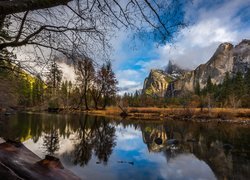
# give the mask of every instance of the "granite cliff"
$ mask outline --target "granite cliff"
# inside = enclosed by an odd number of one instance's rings
[[[143,89],[143,92],[159,95],[162,97],[166,95],[170,95],[177,94],[184,91],[189,91],[194,92],[195,87],[198,83],[202,89],[206,84],[208,77],[211,77],[211,81],[215,84],[219,84],[222,83],[227,72],[231,75],[235,74],[239,71],[244,74],[250,67],[250,40],[242,40],[238,45],[234,46],[230,43],[223,43],[219,45],[219,46],[213,55],[208,61],[207,63],[199,65],[195,70],[189,71],[179,71],[178,76],[173,76],[177,73],[166,70],[164,71],[157,70],[153,70],[158,72],[157,76],[162,78],[156,78],[152,77],[152,73],[146,78]],[[162,84],[162,79],[166,79],[166,77],[172,77],[167,79],[169,80],[161,88],[157,88],[158,84]],[[150,87],[151,91],[147,91]]]
[[[163,97],[165,94],[167,88],[170,82],[173,82],[174,79],[168,74],[164,71],[162,70],[152,69],[150,72],[149,76],[144,80],[144,84],[142,92],[145,94],[150,95],[154,95]]]

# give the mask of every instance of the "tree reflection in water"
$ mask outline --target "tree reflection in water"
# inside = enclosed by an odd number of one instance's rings
[[[96,156],[98,162],[106,165],[116,145],[116,128],[118,127],[123,129],[130,128],[134,130],[141,130],[143,141],[147,146],[150,152],[163,152],[168,162],[181,154],[189,153],[202,160],[210,167],[219,179],[243,179],[250,176],[250,134],[249,127],[240,126],[231,124],[199,123],[176,121],[159,122],[124,120],[116,120],[106,119],[102,117],[84,116],[78,115],[32,114],[18,114],[14,116],[7,117],[0,125],[0,136],[9,139],[24,141],[31,140],[35,143],[40,141],[41,137],[47,153],[52,154],[58,154],[59,146],[62,140],[69,140],[72,146],[65,151],[60,156],[78,165],[83,166],[87,165],[93,156]],[[180,142],[177,150],[169,148],[166,141],[170,139],[176,139]],[[230,144],[233,147],[230,149]]]
[[[77,141],[75,144],[73,152],[71,152],[74,164],[78,164],[81,166],[87,165],[87,164],[91,158],[92,154],[93,144],[94,137],[93,139],[93,132],[91,128],[92,124],[88,124],[89,122],[87,114],[84,118],[80,118],[79,121],[80,127],[77,131],[77,138],[76,136]]]
[[[45,147],[46,151],[46,153],[50,155],[54,155],[56,151],[58,151],[60,147],[59,144],[59,135],[58,130],[54,129],[52,129],[51,128],[50,133],[44,135],[43,140],[43,146]]]
[[[95,120],[98,124],[99,125],[95,126],[95,138],[96,136],[94,149],[95,151],[95,155],[99,158],[97,159],[105,164],[107,164],[109,158],[112,153],[113,149],[115,146],[116,145],[115,140],[115,127],[113,126],[109,123],[103,118],[99,121]]]
[[[70,155],[74,164],[78,164],[81,166],[87,165],[91,158],[93,153],[97,156],[98,160],[104,164],[106,164],[116,144],[115,141],[115,127],[113,126],[109,123],[103,118],[99,119],[96,117],[93,119],[89,119],[89,115],[85,115],[84,118],[80,118],[79,121],[80,127],[77,131],[77,137],[75,137],[75,142],[74,147],[72,152],[70,152]]]

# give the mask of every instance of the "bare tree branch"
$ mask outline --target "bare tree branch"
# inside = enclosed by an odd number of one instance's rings
[[[13,1],[5,0],[1,0],[0,3],[0,14],[5,15],[13,14],[31,10],[31,11],[40,9],[49,8],[61,5],[64,5],[73,0],[51,0],[47,1],[37,0],[11,0]]]

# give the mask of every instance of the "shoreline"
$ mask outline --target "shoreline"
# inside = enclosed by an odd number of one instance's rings
[[[115,118],[119,117],[120,118],[132,120],[143,120],[147,121],[148,120],[159,121],[174,120],[196,122],[204,123],[208,122],[227,123],[235,124],[250,125],[250,109],[243,109],[221,108],[214,108],[209,111],[205,108],[201,113],[200,108],[190,108],[186,109],[182,108],[159,108],[151,107],[145,108],[131,107],[126,109],[128,115],[123,117],[119,115],[123,112],[117,107],[111,107],[104,110],[96,110],[82,111],[90,115],[101,116]]]
[[[82,113],[95,116],[100,116],[112,118],[121,120],[150,121],[157,121],[162,122],[160,121],[174,120],[190,122],[209,123],[207,122],[222,123],[234,124],[249,125],[250,127],[250,109],[242,108],[235,109],[231,108],[213,108],[209,111],[206,107],[201,112],[200,108],[182,108],[178,107],[172,108],[167,108],[145,107],[132,107],[124,108],[126,115],[122,114],[122,110],[117,107],[109,107],[104,110],[102,109],[97,110],[93,109],[89,110],[76,110],[62,109],[57,112],[48,112],[47,110],[43,110],[39,109],[39,110],[32,108],[28,108],[24,110],[18,111],[5,112],[1,111],[1,117],[8,116],[14,114],[18,112],[45,112],[49,113],[70,114],[77,114]]]

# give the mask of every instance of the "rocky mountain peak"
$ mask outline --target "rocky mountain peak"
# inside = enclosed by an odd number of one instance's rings
[[[215,52],[208,62],[204,64],[199,65],[195,70],[191,71],[186,71],[182,69],[177,65],[170,61],[165,71],[159,70],[155,70],[151,71],[149,77],[145,81],[143,89],[151,89],[148,93],[156,94],[160,91],[160,94],[166,94],[168,87],[164,90],[166,84],[171,85],[170,89],[177,92],[184,91],[193,91],[198,82],[202,89],[206,84],[208,78],[211,78],[212,83],[219,84],[223,82],[226,73],[235,74],[238,72],[246,73],[250,66],[250,40],[244,39],[239,44],[235,46],[232,44],[227,42],[220,44]],[[158,73],[152,73],[156,71]],[[162,83],[165,86],[161,86]],[[174,94],[173,92],[169,94]]]
[[[183,75],[187,70],[185,70],[176,64],[171,60],[169,60],[169,62],[165,70],[165,71],[170,77],[171,75],[173,79],[176,79]]]
[[[228,51],[229,51],[234,47],[233,44],[232,44],[228,42],[224,42],[226,43],[221,43],[217,49],[219,51],[225,51],[223,52]]]
[[[240,46],[245,46],[250,45],[250,40],[246,39],[244,39],[235,47]]]
[[[144,83],[143,90],[142,92],[146,94],[151,95],[164,96],[166,88],[168,87],[169,82],[171,82],[173,80],[171,76],[166,73],[165,71],[157,69],[151,69],[149,76],[145,79]]]

